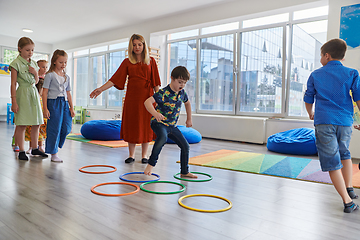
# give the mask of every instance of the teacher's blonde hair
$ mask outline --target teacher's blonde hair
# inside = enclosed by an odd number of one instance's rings
[[[144,37],[138,34],[133,34],[130,39],[129,42],[128,50],[129,60],[132,64],[136,64],[137,62],[136,56],[134,52],[133,51],[133,42],[135,39],[141,41],[143,44],[143,51],[141,55],[142,55],[142,61],[146,64],[150,64],[150,60],[148,47]]]

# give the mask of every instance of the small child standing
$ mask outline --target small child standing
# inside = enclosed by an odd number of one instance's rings
[[[38,59],[37,64],[39,68],[38,74],[39,76],[39,82],[35,85],[37,89],[40,96],[40,101],[42,108],[43,106],[42,100],[41,95],[42,97],[44,78],[46,73],[48,69],[48,62],[45,60],[39,60]],[[39,132],[38,145],[38,149],[43,152],[45,151],[43,147],[43,142],[46,138],[46,125],[47,119],[44,119],[44,124],[40,125]],[[25,152],[30,155],[32,149],[31,145],[32,145],[30,132],[31,134],[31,126],[27,126],[25,133],[25,141],[29,141],[29,147],[28,151]]]
[[[34,141],[31,153],[33,155],[39,155],[43,157],[47,157],[47,154],[39,150],[37,146],[39,131],[39,125],[43,123],[43,119],[40,102],[40,98],[37,90],[35,84],[39,81],[36,63],[31,58],[34,51],[34,42],[29,38],[23,37],[18,40],[18,46],[19,56],[10,64],[11,76],[11,89],[12,110],[14,114],[16,128],[15,129],[15,143],[19,145],[20,151],[18,157],[21,160],[29,160],[24,150],[25,130],[27,125],[32,125],[31,137]],[[16,90],[16,84],[20,84]]]
[[[190,78],[190,74],[186,68],[182,66],[179,66],[174,68],[171,74],[171,83],[163,89],[161,89],[152,96],[147,99],[144,104],[149,113],[153,116],[151,120],[151,127],[157,137],[154,144],[151,155],[149,159],[148,164],[144,171],[144,174],[151,175],[151,170],[156,164],[160,153],[168,138],[174,141],[181,149],[180,159],[181,171],[181,176],[184,177],[196,178],[198,177],[189,171],[188,163],[189,159],[189,145],[187,141],[176,125],[180,113],[182,101],[184,103],[187,115],[186,127],[192,127],[191,109],[191,105],[184,88],[187,82]],[[157,105],[155,110],[153,105],[155,102]]]
[[[352,133],[353,115],[353,107],[352,98],[360,108],[360,81],[358,71],[350,68],[344,67],[340,61],[344,58],[347,47],[346,42],[340,39],[332,39],[324,44],[321,48],[321,57],[320,61],[323,67],[312,72],[307,83],[307,89],[304,96],[305,105],[310,119],[314,120],[316,141],[321,168],[324,172],[328,171],[332,182],[335,188],[343,200],[344,206],[344,212],[350,213],[360,207],[351,200],[359,197],[354,191],[352,184],[352,175],[353,173],[351,155],[349,150],[349,146]],[[314,99],[316,99],[315,104],[315,113],[313,110]],[[350,89],[353,93],[351,98]]]
[[[58,148],[62,148],[65,142],[66,136],[71,132],[72,124],[72,119],[75,115],[72,102],[70,83],[70,77],[65,72],[68,57],[66,52],[62,50],[55,50],[51,59],[50,69],[45,76],[43,88],[43,110],[44,118],[48,119],[46,131],[47,135],[45,147],[45,152],[51,154],[51,161],[56,162],[62,162],[64,161],[57,156]]]

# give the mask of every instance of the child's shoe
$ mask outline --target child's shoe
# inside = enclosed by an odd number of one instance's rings
[[[37,149],[32,149],[31,152],[32,155],[37,155],[43,157],[47,157],[49,156],[45,153],[36,148]]]
[[[45,150],[42,146],[38,146],[38,149],[43,152],[45,152]]]
[[[350,213],[358,209],[360,207],[352,201],[352,202],[345,204],[344,202],[344,212],[346,213]]]
[[[63,162],[63,160],[59,158],[57,154],[52,154],[51,157],[51,161],[54,162],[60,162],[58,163]]]
[[[19,152],[20,151],[19,146],[15,146],[13,149],[14,152]]]
[[[349,187],[351,188],[347,188],[347,191],[351,199],[357,199],[359,197],[354,191],[353,187]]]
[[[25,151],[20,151],[18,157],[19,160],[28,160],[28,158],[25,153]]]
[[[130,157],[126,159],[125,162],[126,163],[131,163],[135,161],[135,159],[131,157]]]
[[[30,154],[32,150],[31,146],[26,152],[26,154]]]

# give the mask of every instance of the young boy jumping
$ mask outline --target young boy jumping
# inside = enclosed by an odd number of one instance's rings
[[[157,137],[154,144],[151,155],[148,161],[148,164],[144,170],[144,174],[151,175],[151,170],[156,164],[160,153],[168,138],[174,141],[181,149],[180,160],[181,172],[181,177],[197,178],[197,176],[189,172],[188,162],[189,158],[189,145],[187,141],[176,125],[180,113],[182,101],[184,103],[187,116],[186,127],[192,127],[191,110],[191,105],[184,88],[187,82],[190,78],[190,74],[186,68],[182,66],[179,66],[174,68],[171,74],[171,83],[164,88],[161,89],[152,96],[147,99],[144,104],[149,113],[153,116],[151,120],[151,127]],[[153,105],[156,101],[156,110]]]
[[[360,83],[358,71],[350,68],[344,67],[340,61],[344,58],[347,47],[345,41],[338,39],[332,39],[324,44],[321,48],[321,57],[320,61],[323,67],[312,72],[307,83],[307,89],[304,96],[305,105],[310,119],[314,120],[316,141],[321,168],[324,172],[328,171],[332,182],[335,188],[343,200],[344,206],[344,212],[350,213],[360,207],[351,200],[359,197],[354,191],[352,184],[352,162],[349,147],[352,132],[353,116],[353,105],[350,90],[352,91],[352,97],[360,109]],[[316,99],[315,104],[315,113],[313,110],[314,97]]]

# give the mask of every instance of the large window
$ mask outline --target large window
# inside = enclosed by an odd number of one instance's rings
[[[79,57],[81,58],[76,58],[73,60],[74,64],[74,73],[73,90],[74,105],[86,107],[88,103],[87,103],[89,96],[89,84],[88,80],[89,64],[89,57]]]
[[[289,116],[308,116],[303,99],[304,94],[307,88],[306,84],[309,76],[312,71],[322,66],[320,62],[320,48],[325,41],[325,37],[324,36],[327,30],[327,21],[315,21],[317,22],[312,22],[293,25],[293,37],[290,79],[289,104]]]
[[[184,41],[172,43],[168,43],[168,56],[169,62],[167,78],[169,82],[171,72],[175,67],[180,65],[185,66],[188,70],[190,74],[190,79],[187,83],[185,89],[191,104],[192,109],[195,109],[196,101],[196,80],[197,76],[196,61],[197,57],[196,56],[197,53],[196,48],[196,40],[191,40],[189,41]]]
[[[9,64],[18,57],[19,53],[18,50],[9,48],[4,48],[3,55],[3,63],[8,64]],[[48,54],[44,54],[36,52],[35,51],[32,57],[32,61],[33,59],[36,63],[39,60],[45,60],[49,61],[49,56]]]
[[[106,76],[105,59],[105,55],[101,55],[99,56],[95,56],[90,58],[90,66],[91,72],[90,89],[92,90],[102,86],[106,81]],[[107,91],[96,98],[95,99],[91,99],[90,102],[89,106],[106,106],[106,99]]]
[[[275,28],[265,29],[241,33],[241,46],[240,65],[241,65],[239,74],[240,79],[239,98],[239,108],[240,112],[281,113],[282,79],[282,70],[283,58],[282,54],[283,50],[283,27],[279,27]]]
[[[233,83],[234,45],[234,34],[232,34],[206,38],[202,38],[200,42],[201,69],[199,81],[200,94],[199,95],[199,110],[220,111],[233,112]]]
[[[320,67],[320,47],[326,40],[328,6],[322,6],[311,9],[298,9],[274,15],[255,18],[241,19],[237,22],[223,23],[219,25],[212,25],[200,28],[167,35],[167,79],[170,79],[170,73],[173,68],[179,65],[187,67],[191,74],[191,80],[185,90],[191,97],[193,112],[200,113],[257,116],[296,117],[307,117],[303,99],[308,77],[313,70]]]
[[[75,101],[73,105],[87,107],[89,106],[99,108],[114,108],[122,106],[122,100],[124,95],[124,91],[120,91],[115,88],[111,88],[103,93],[95,99],[90,99],[89,96],[90,92],[104,84],[116,71],[125,58],[125,49],[128,43],[116,43],[116,44],[101,46],[83,50],[80,50],[73,53],[74,72],[73,93]]]
[[[108,74],[109,78],[114,74],[119,67],[122,62],[125,58],[125,51],[120,51],[118,52],[114,52],[107,54],[108,60]],[[122,106],[122,100],[124,96],[124,91],[120,91],[114,87],[109,89],[108,96],[108,106],[111,107],[118,107]]]

